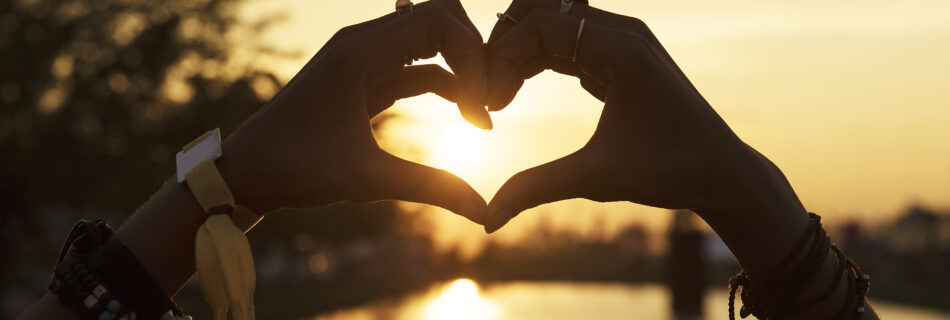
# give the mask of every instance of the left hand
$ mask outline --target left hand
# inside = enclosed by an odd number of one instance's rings
[[[458,0],[434,0],[416,5],[411,13],[392,13],[374,20],[341,29],[326,44],[278,94],[224,141],[224,156],[219,160],[219,168],[235,195],[237,201],[262,214],[281,208],[313,207],[343,201],[369,202],[390,199],[432,204],[447,209],[481,224],[486,208],[486,201],[464,181],[451,173],[401,159],[382,150],[375,140],[370,123],[371,118],[386,109],[396,100],[428,92],[433,92],[458,104],[463,117],[478,127],[491,128],[491,121],[483,102],[486,89],[486,56],[481,36],[470,21]],[[435,65],[405,66],[407,59],[432,57],[440,51],[455,74]]]
[[[584,198],[596,201],[628,201],[661,208],[690,209],[698,213],[726,240],[737,232],[734,226],[759,222],[783,226],[795,226],[808,222],[804,209],[782,173],[774,164],[740,139],[700,94],[645,24],[638,19],[600,10],[576,0],[568,14],[559,13],[561,3],[557,0],[514,0],[506,13],[514,19],[499,19],[488,42],[489,74],[490,85],[487,97],[490,110],[499,110],[508,105],[525,80],[547,69],[576,77],[587,92],[605,103],[596,129],[587,144],[572,154],[513,175],[499,190],[491,201],[486,231],[493,232],[524,210],[546,203],[575,198]]]

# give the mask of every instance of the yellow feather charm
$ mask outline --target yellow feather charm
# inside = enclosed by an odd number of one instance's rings
[[[213,311],[215,320],[225,320],[230,305],[233,318],[239,320],[251,320],[255,319],[253,299],[256,277],[252,253],[247,239],[239,225],[247,231],[262,218],[241,205],[236,205],[233,196],[212,160],[208,160],[200,164],[186,174],[187,184],[206,213],[220,206],[231,206],[231,215],[212,212],[198,230],[195,242],[196,265],[202,290]]]
[[[233,307],[232,314],[234,319],[241,320],[254,320],[253,294],[256,280],[253,260],[249,244],[242,231],[235,226],[228,215],[219,214],[210,216],[200,228],[196,236],[196,265],[198,270],[201,287],[214,312],[215,320],[225,320],[229,304]]]

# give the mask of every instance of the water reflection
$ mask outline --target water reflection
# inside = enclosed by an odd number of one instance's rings
[[[410,295],[399,299],[388,300],[313,318],[313,320],[419,320],[451,319],[504,320],[543,319],[547,320],[590,319],[608,320],[613,319],[674,319],[670,309],[671,301],[667,287],[655,284],[544,282],[508,282],[481,287],[470,279],[458,279],[447,283],[436,285],[424,292]],[[882,301],[874,301],[875,310],[884,319],[950,320],[950,313],[889,303]],[[704,296],[703,319],[712,320],[727,319],[726,307],[727,293],[724,289],[709,289]]]
[[[446,320],[450,319],[471,320],[491,320],[498,319],[498,307],[492,302],[479,295],[479,289],[477,285],[474,281],[467,279],[457,279],[447,286],[438,298],[431,301],[425,308],[425,319],[432,320]]]

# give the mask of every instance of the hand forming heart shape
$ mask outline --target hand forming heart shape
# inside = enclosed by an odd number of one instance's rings
[[[783,174],[769,160],[741,141],[703,98],[642,21],[589,7],[584,0],[515,0],[495,25],[487,46],[457,0],[431,0],[339,31],[276,96],[223,142],[223,155],[216,164],[237,202],[263,214],[284,207],[310,207],[343,201],[373,201],[393,199],[437,205],[466,217],[494,232],[523,210],[545,203],[577,197],[601,201],[630,201],[658,207],[692,209],[708,222],[731,250],[750,279],[765,279],[785,262],[797,239],[818,220],[808,216]],[[513,175],[488,203],[463,180],[447,172],[400,159],[380,149],[374,137],[370,119],[399,99],[431,91],[458,104],[463,117],[480,128],[492,128],[489,112],[507,107],[525,80],[547,69],[577,77],[584,89],[605,103],[596,131],[585,146],[568,156]],[[169,183],[116,236],[144,263],[165,292],[175,292],[195,270],[194,236],[206,217],[184,184]],[[837,270],[831,258],[816,260],[821,250],[812,250],[807,261],[817,261],[827,281],[812,282],[825,288]],[[436,66],[406,66],[407,61],[435,56],[440,51],[454,74]],[[812,313],[830,315],[833,310],[827,306]],[[800,297],[810,301],[823,288]]]
[[[432,91],[449,100],[457,102],[464,118],[482,128],[491,128],[492,123],[484,104],[486,57],[483,40],[457,0],[434,0],[416,5],[410,12],[392,14],[341,29],[327,43],[273,99],[223,142],[224,153],[230,155],[219,160],[219,167],[237,199],[258,212],[264,213],[287,207],[310,207],[345,201],[375,201],[389,199],[426,203],[445,208],[482,224],[487,206],[486,201],[463,180],[447,172],[400,159],[380,149],[373,134],[369,119],[391,106],[395,100]],[[440,51],[455,75],[435,65],[405,66],[408,59],[433,57]]]
[[[874,315],[864,299],[868,279],[836,249],[831,253],[818,221],[807,214],[781,171],[766,158],[740,140],[702,97],[642,21],[596,9],[579,0],[515,0],[494,27],[486,47],[458,0],[434,0],[340,30],[277,95],[223,142],[224,155],[216,163],[236,201],[262,214],[284,207],[309,207],[344,201],[404,200],[441,206],[483,225],[488,233],[498,229],[521,211],[544,203],[578,197],[601,201],[629,201],[666,208],[688,208],[698,213],[716,231],[742,265],[742,279],[732,286],[748,288],[770,287],[787,294],[774,299],[783,303],[813,301],[800,318],[829,318],[832,313],[849,316]],[[599,124],[588,143],[573,154],[514,175],[503,185],[489,204],[463,180],[447,172],[400,159],[379,148],[369,120],[398,99],[431,91],[458,104],[463,117],[480,128],[492,128],[489,112],[502,109],[510,102],[525,80],[546,69],[578,77],[583,88],[605,103]],[[171,182],[164,187],[113,237],[128,247],[127,261],[139,261],[163,293],[175,293],[195,271],[195,236],[208,217],[184,184]],[[406,61],[433,56],[440,51],[455,74],[436,66],[406,66]],[[48,293],[34,310],[69,312]],[[773,284],[762,279],[785,277],[776,267],[788,268],[797,282]],[[806,242],[812,243],[807,256],[792,261]],[[843,273],[848,275],[848,292],[839,290]],[[245,282],[252,273],[231,272]],[[253,284],[240,292],[252,297]],[[862,289],[853,290],[860,278]],[[80,305],[77,310],[92,312]]]
[[[494,232],[521,211],[544,203],[577,197],[601,201],[629,201],[666,208],[689,208],[700,213],[714,228],[726,222],[722,215],[800,205],[778,168],[739,139],[696,90],[644,23],[637,19],[598,10],[579,0],[564,13],[558,0],[515,0],[495,26],[486,47],[458,0],[433,0],[413,6],[413,10],[392,14],[340,30],[267,105],[224,142],[226,156],[219,166],[237,196],[261,213],[284,207],[306,207],[342,201],[369,201],[395,199],[439,205],[485,226],[487,232]],[[482,128],[492,128],[488,111],[502,110],[514,97],[524,80],[546,69],[578,77],[583,88],[606,104],[597,128],[589,143],[571,155],[516,174],[507,181],[488,205],[466,182],[447,172],[400,159],[381,150],[373,137],[368,120],[401,98],[432,92],[457,103],[464,118]],[[407,59],[432,57],[440,51],[455,74],[436,66],[404,66]]]
[[[583,88],[595,97],[606,102],[596,132],[583,148],[563,158],[516,174],[504,184],[489,204],[490,215],[485,225],[487,233],[496,230],[521,211],[545,203],[572,198],[585,198],[597,201],[628,201],[665,208],[689,208],[702,214],[711,223],[718,223],[715,212],[741,212],[737,206],[768,210],[780,203],[799,202],[795,196],[784,191],[787,182],[774,165],[738,138],[692,85],[644,23],[637,19],[599,10],[577,1],[567,14],[560,13],[560,2],[551,0],[515,0],[496,24],[488,41],[489,77],[488,103],[490,110],[500,110],[510,102],[524,81],[546,69],[578,77]],[[780,201],[757,203],[749,201],[751,194],[765,194],[766,198]]]

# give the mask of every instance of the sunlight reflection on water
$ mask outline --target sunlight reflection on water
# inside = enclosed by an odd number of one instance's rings
[[[496,305],[492,302],[480,296],[478,286],[474,281],[467,279],[457,279],[450,284],[439,296],[430,302],[426,303],[425,314],[425,319],[431,320],[452,319],[491,320],[498,319],[498,310]]]
[[[672,319],[669,293],[666,287],[654,284],[590,283],[548,282],[511,282],[495,284],[481,287],[470,279],[458,279],[447,283],[439,284],[422,293],[412,294],[402,298],[382,301],[364,306],[315,317],[311,320],[368,320],[372,319],[413,320],[421,319],[434,320],[461,319],[465,320],[580,319]],[[873,305],[882,319],[950,320],[950,314],[919,308],[876,301]],[[727,294],[724,289],[712,289],[705,296],[704,319],[714,320],[727,319],[726,308]]]

